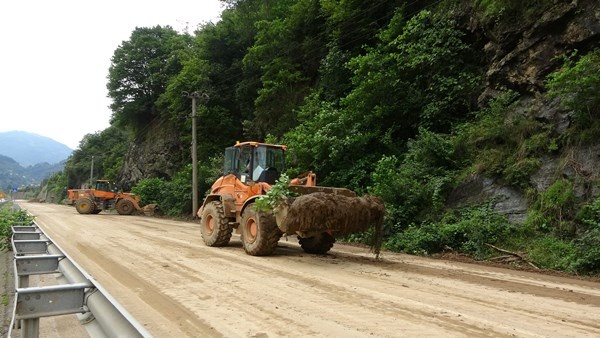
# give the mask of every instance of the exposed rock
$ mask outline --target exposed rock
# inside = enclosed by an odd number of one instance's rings
[[[538,171],[532,175],[531,174],[530,181],[531,183],[538,193],[545,191],[560,175],[559,161],[558,157],[546,156],[542,158],[542,163]]]
[[[563,134],[571,125],[572,112],[565,111],[558,100],[550,100],[544,95],[545,89],[544,85],[547,75],[559,67],[563,63],[559,58],[577,50],[584,52],[594,49],[600,41],[600,2],[593,0],[568,1],[555,0],[551,3],[543,2],[538,5],[547,7],[536,20],[516,22],[513,26],[496,27],[494,22],[485,23],[481,18],[471,17],[466,25],[476,39],[488,39],[483,43],[489,66],[486,75],[486,89],[479,98],[480,105],[508,89],[516,90],[521,96],[520,104],[510,115],[516,115],[532,117],[543,123],[553,125],[554,137]],[[558,154],[543,157],[540,169],[530,177],[530,182],[539,194],[543,192],[561,176],[574,181],[574,196],[581,201],[600,195],[598,187],[600,162],[600,145],[597,146],[573,147]],[[494,180],[478,174],[467,179],[450,194],[448,201],[449,207],[459,207],[479,204],[491,200],[495,201],[495,210],[506,215],[513,222],[519,222],[525,219],[528,206],[522,192],[516,188],[497,185]]]
[[[519,223],[524,221],[527,211],[528,206],[527,201],[519,190],[515,188],[496,184],[494,180],[478,174],[470,177],[451,192],[447,202],[450,207],[456,208],[481,204],[490,201],[494,201],[494,209],[501,214],[506,215],[510,222]]]
[[[559,1],[554,2],[538,19],[532,22],[524,21],[512,27],[480,29],[477,23],[471,22],[469,26],[473,32],[484,32],[489,40],[484,49],[490,59],[490,65],[486,74],[487,80],[487,88],[480,98],[480,102],[484,102],[491,97],[495,96],[497,90],[502,88],[515,89],[522,93],[534,93],[543,91],[545,78],[548,74],[559,66],[561,62],[558,58],[576,49],[585,51],[590,50],[600,41],[600,2],[593,0]]]
[[[164,124],[159,124],[150,126],[146,139],[140,142],[131,144],[125,159],[118,181],[118,185],[125,191],[129,191],[132,186],[143,178],[157,177],[169,179],[175,174],[180,166],[180,159],[173,157],[183,153],[178,131]]]
[[[600,144],[577,147],[573,147],[565,151],[564,155],[564,167],[562,170],[562,176],[574,182],[574,197],[579,200],[585,200],[598,196],[598,189],[597,184],[600,179],[600,174],[597,169],[600,168]]]

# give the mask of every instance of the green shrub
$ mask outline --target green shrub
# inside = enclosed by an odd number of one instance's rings
[[[575,241],[577,252],[577,256],[573,265],[577,272],[591,274],[600,274],[600,223],[597,223],[596,226],[586,231],[580,238]]]
[[[574,228],[572,222],[574,206],[573,183],[565,179],[558,179],[543,192],[538,194],[532,206],[529,210],[525,224],[537,230],[544,232],[553,232],[557,235],[573,235]]]
[[[513,235],[517,230],[514,226],[509,223],[505,216],[503,216],[494,211],[492,202],[481,206],[467,208],[460,210],[458,218],[455,222],[446,223],[442,228],[442,237],[446,246],[448,246],[460,252],[474,256],[476,258],[484,258],[490,254],[490,248],[485,244],[496,244],[503,243]]]
[[[132,192],[140,197],[141,205],[154,204],[160,204],[166,193],[166,188],[167,184],[164,179],[158,178],[147,178],[149,179],[144,179],[139,182],[132,188]]]
[[[490,255],[491,250],[486,244],[506,243],[514,236],[519,236],[519,229],[508,222],[506,218],[493,210],[493,204],[489,203],[481,206],[465,208],[457,211],[452,215],[447,215],[440,223],[425,223],[421,225],[411,225],[404,231],[394,234],[386,240],[385,247],[392,250],[421,255],[441,252],[446,249],[465,254],[471,255],[476,258],[484,258]]]
[[[453,146],[446,135],[433,133],[422,128],[417,138],[408,142],[408,150],[404,159],[400,160],[395,156],[384,156],[378,163],[372,175],[373,186],[369,187],[369,193],[382,198],[386,204],[388,218],[394,220],[394,224],[387,224],[388,232],[390,227],[394,228],[394,232],[406,226],[411,223],[435,220],[444,207],[445,200],[454,179],[456,163],[453,158]]]
[[[170,181],[160,178],[154,178],[144,179],[140,181],[133,187],[132,192],[140,196],[141,202],[144,204],[156,203],[164,214],[175,217],[191,214],[192,204],[192,165],[188,164],[175,174]],[[210,187],[221,174],[222,162],[222,156],[209,158],[209,161],[200,163],[198,167],[198,193],[199,203],[202,203],[203,196],[203,192],[208,191]]]
[[[562,104],[567,108],[576,111],[576,121],[580,129],[588,129],[597,119],[600,114],[600,95],[598,95],[598,88],[600,88],[600,48],[597,48],[587,54],[579,57],[577,50],[571,54],[564,57],[564,63],[562,67],[548,76],[546,84],[549,90],[548,92],[551,97],[559,97]]]
[[[384,248],[394,251],[401,251],[409,254],[422,255],[426,255],[436,253],[443,250],[442,242],[439,235],[438,230],[434,224],[425,224],[420,226],[412,225],[408,226],[404,231],[395,234],[384,242]]]
[[[11,248],[12,225],[30,225],[33,221],[33,217],[29,216],[26,211],[13,209],[6,205],[0,208],[0,252]]]
[[[563,240],[550,235],[548,235],[533,240],[528,249],[528,258],[539,267],[549,269],[573,272],[575,270],[574,263],[577,258],[577,248],[569,241]]]
[[[576,216],[577,221],[592,228],[598,226],[600,223],[600,198],[596,198],[595,200],[581,207],[579,211]]]
[[[536,208],[532,208],[528,210],[527,216],[525,220],[525,226],[530,227],[534,229],[543,231],[544,232],[550,231],[552,228],[552,218],[543,212]]]
[[[579,272],[584,273],[591,273],[600,274],[600,198],[597,198],[590,203],[583,206],[577,215],[576,220],[583,225],[586,229],[584,232],[575,242],[578,254],[574,264],[575,269]]]

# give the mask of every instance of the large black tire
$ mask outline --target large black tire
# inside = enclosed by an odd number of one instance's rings
[[[247,206],[242,215],[241,228],[241,240],[246,253],[253,256],[263,256],[272,254],[276,248],[278,242],[282,235],[282,233],[277,226],[274,216],[263,212],[257,212],[253,204]]]
[[[324,254],[328,252],[333,246],[336,240],[333,236],[326,232],[324,232],[312,237],[302,238],[299,237],[299,243],[302,248],[306,253],[317,254]]]
[[[117,211],[120,215],[131,215],[135,209],[132,201],[126,199],[123,199],[119,200],[115,206],[115,207]]]
[[[91,199],[83,197],[77,200],[75,204],[76,210],[81,214],[90,214],[94,212],[95,210],[95,205],[94,203]]]
[[[213,201],[206,204],[203,210],[200,223],[201,223],[201,234],[204,241],[207,246],[218,247],[226,246],[229,242],[232,235],[233,228],[229,224],[229,222],[225,215],[222,203],[219,201]]]

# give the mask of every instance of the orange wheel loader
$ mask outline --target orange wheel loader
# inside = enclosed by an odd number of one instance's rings
[[[68,189],[68,203],[75,206],[76,210],[81,214],[98,214],[103,210],[116,209],[120,215],[130,215],[136,210],[143,215],[143,211],[139,205],[139,197],[130,193],[124,193],[118,192],[114,184],[107,180],[97,180],[95,189]]]
[[[372,226],[381,227],[383,223],[384,206],[380,199],[368,197],[356,197],[356,194],[348,189],[316,186],[316,174],[308,172],[290,181],[289,190],[300,196],[271,210],[261,212],[255,208],[256,200],[267,193],[285,170],[285,153],[288,146],[254,142],[244,142],[225,149],[224,173],[212,186],[197,214],[200,219],[202,237],[206,245],[216,247],[228,245],[234,229],[240,234],[244,250],[249,255],[261,256],[273,254],[282,235],[297,235],[300,245],[306,253],[324,254],[332,248],[336,236],[365,231]]]

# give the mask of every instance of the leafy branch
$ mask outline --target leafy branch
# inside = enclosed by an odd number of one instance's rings
[[[255,208],[257,211],[261,211],[266,212],[271,211],[277,207],[282,203],[290,198],[298,196],[298,194],[294,192],[289,189],[290,183],[290,178],[286,174],[282,174],[276,182],[266,194],[260,197],[256,201]]]

